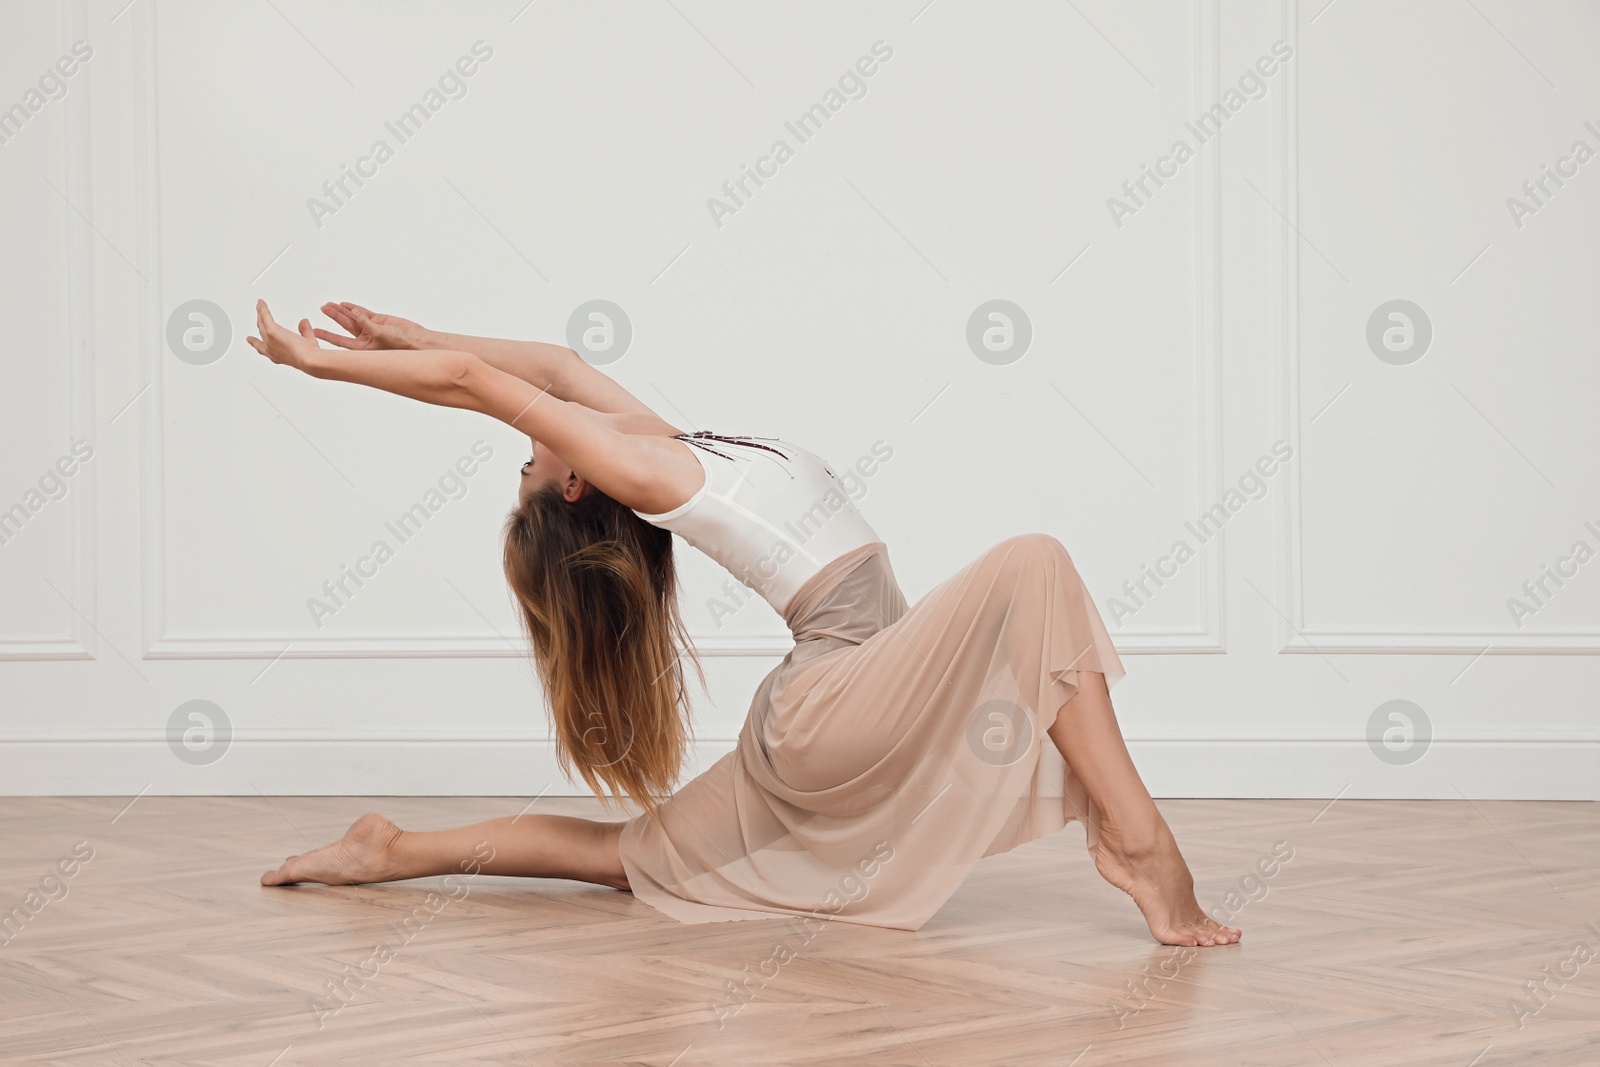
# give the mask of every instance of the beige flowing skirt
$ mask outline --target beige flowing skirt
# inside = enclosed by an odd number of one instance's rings
[[[957,889],[978,860],[1054,832],[1076,818],[1094,825],[1084,788],[1046,735],[1083,671],[1102,673],[1110,687],[1125,674],[1102,620],[1063,544],[1046,534],[1026,534],[1003,540],[908,607],[881,541],[865,545],[828,564],[801,587],[783,614],[797,644],[759,686],[734,750],[679,789],[661,808],[659,821],[641,813],[624,826],[619,845],[633,895],[686,924],[803,915],[906,930],[919,929]]]

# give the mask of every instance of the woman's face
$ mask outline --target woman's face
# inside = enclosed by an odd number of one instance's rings
[[[518,496],[519,505],[525,502],[532,493],[553,483],[566,483],[566,495],[569,500],[577,499],[586,483],[549,448],[534,441],[531,457],[521,468]]]

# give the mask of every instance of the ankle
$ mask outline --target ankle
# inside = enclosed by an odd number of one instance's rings
[[[421,876],[419,872],[426,867],[425,857],[415,834],[395,827],[391,833],[387,833],[375,843],[379,846],[374,852],[374,861],[385,868],[391,881]]]
[[[1164,849],[1171,839],[1170,830],[1157,809],[1152,803],[1147,808],[1119,814],[1116,818],[1107,817],[1102,820],[1101,833],[1113,847],[1131,859],[1152,855]]]

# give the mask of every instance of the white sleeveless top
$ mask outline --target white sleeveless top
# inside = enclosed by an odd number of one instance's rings
[[[847,489],[822,458],[779,438],[731,437],[700,431],[675,436],[690,446],[705,471],[705,482],[685,503],[659,515],[633,512],[647,522],[676,533],[724,567],[781,613],[804,582],[832,561],[855,548],[881,540],[854,505]]]

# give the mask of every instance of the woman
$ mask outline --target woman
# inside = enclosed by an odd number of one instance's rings
[[[358,819],[342,839],[263,874],[263,885],[367,883],[453,873],[488,851],[485,874],[576,879],[625,890],[684,923],[806,915],[915,931],[951,896],[977,861],[1081,820],[1098,872],[1132,897],[1158,942],[1187,946],[1233,944],[1241,933],[1207,918],[1194,897],[1192,875],[1126,751],[1107,692],[1124,670],[1065,547],[1041,533],[1009,537],[908,606],[890,570],[886,549],[824,461],[787,440],[680,431],[571,350],[547,344],[445,335],[347,303],[322,307],[347,333],[279,326],[259,301],[257,352],[315,377],[359,383],[434,404],[478,410],[528,434],[533,446],[507,526],[503,561],[551,706],[561,767],[643,809],[624,822],[523,814],[446,831],[403,831],[376,813]],[[797,643],[760,685],[734,751],[669,796],[688,746],[687,660],[699,670],[678,612],[672,531],[714,558],[782,614]]]

